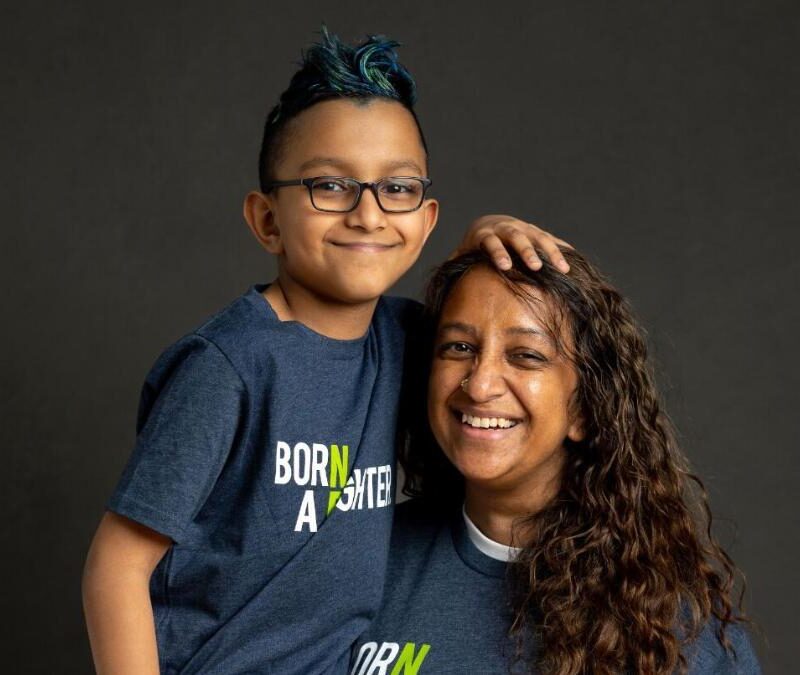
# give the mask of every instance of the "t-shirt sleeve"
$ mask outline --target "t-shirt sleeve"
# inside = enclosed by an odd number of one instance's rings
[[[761,675],[761,670],[757,656],[745,629],[741,624],[729,624],[726,630],[726,635],[733,648],[733,653],[725,649],[719,641],[716,634],[717,621],[713,621],[706,625],[694,645],[687,652],[688,675]]]
[[[405,331],[413,331],[418,328],[423,316],[424,306],[419,302],[413,299],[395,296],[384,296],[388,309]]]
[[[160,355],[146,378],[140,398],[135,447],[112,496],[107,505],[108,509],[132,519],[179,542],[212,490],[236,438],[245,403],[245,388],[241,379],[225,355],[210,341],[193,333],[181,339]]]

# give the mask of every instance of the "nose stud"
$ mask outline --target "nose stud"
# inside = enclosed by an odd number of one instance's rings
[[[462,389],[462,390],[466,391],[466,388],[470,378],[468,377],[461,381],[460,386]]]

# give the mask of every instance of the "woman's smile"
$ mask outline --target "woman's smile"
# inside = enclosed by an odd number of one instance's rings
[[[498,441],[506,438],[517,432],[521,422],[519,418],[495,411],[478,411],[464,407],[460,409],[452,409],[452,423],[466,439],[474,439],[486,442]]]
[[[565,438],[581,436],[580,425],[572,413],[571,400],[578,380],[574,368],[557,348],[556,341],[567,339],[564,335],[552,336],[547,328],[551,309],[546,297],[532,304],[515,295],[494,271],[476,266],[457,282],[444,306],[438,326],[429,390],[429,413],[432,429],[443,452],[469,483],[474,481],[488,488],[536,491],[536,487],[557,475],[563,462]]]

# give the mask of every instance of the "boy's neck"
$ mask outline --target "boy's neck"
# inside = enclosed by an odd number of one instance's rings
[[[280,321],[296,321],[329,338],[341,340],[356,339],[362,337],[368,330],[378,299],[356,304],[338,302],[321,297],[296,283],[280,272],[278,278],[261,293],[270,305]]]

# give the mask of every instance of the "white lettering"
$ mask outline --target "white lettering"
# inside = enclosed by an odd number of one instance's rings
[[[297,443],[294,447],[293,467],[294,471],[294,482],[298,485],[304,485],[308,483],[310,476],[311,451],[308,445],[304,443]]]
[[[306,490],[300,508],[294,530],[296,532],[302,531],[303,525],[307,524],[310,532],[317,532],[317,527],[316,510],[313,490]]]
[[[287,484],[291,478],[291,468],[290,464],[291,450],[288,444],[278,440],[276,448],[275,484]]]
[[[328,481],[326,471],[329,460],[329,451],[326,445],[318,443],[313,443],[313,457],[311,483],[313,485],[317,485],[328,486]]]
[[[365,675],[367,667],[368,667],[377,649],[377,642],[367,642],[360,648],[358,656],[351,672],[351,675]]]
[[[387,504],[384,498],[385,484],[384,479],[387,467],[383,466],[379,466],[377,469],[376,501],[377,507],[383,507]]]
[[[361,510],[362,508],[365,484],[364,475],[360,469],[353,469],[353,476],[355,481],[354,508]]]
[[[387,670],[389,666],[395,658],[399,650],[399,644],[390,642],[384,642],[379,649],[372,662],[371,668],[367,671],[366,675],[387,675]]]
[[[353,486],[354,482],[352,474],[348,480],[337,503],[336,507],[343,511],[349,511],[352,507],[354,496],[354,488]]]
[[[367,502],[368,506],[366,507],[370,509],[374,508],[373,497],[373,477],[376,472],[376,467],[368,467],[365,471],[365,476],[367,484],[366,486]]]

